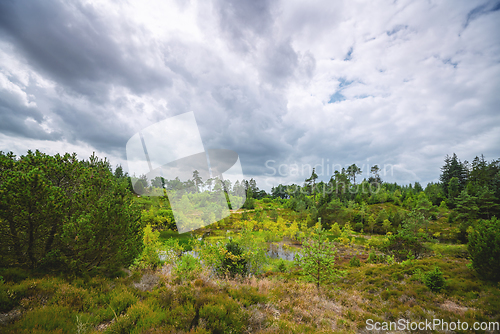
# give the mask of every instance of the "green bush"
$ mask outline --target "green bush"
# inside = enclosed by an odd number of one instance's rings
[[[200,319],[203,319],[206,328],[212,333],[242,333],[246,328],[246,316],[237,302],[229,298],[226,297],[222,300],[215,300],[215,303],[209,303],[201,307],[199,313]]]
[[[283,273],[287,271],[287,266],[284,260],[282,259],[281,258],[278,262],[278,263],[277,267],[278,271]]]
[[[247,261],[244,256],[242,247],[237,243],[231,240],[225,245],[226,252],[222,261],[221,267],[223,274],[227,274],[233,277],[237,275],[245,275],[247,271]]]
[[[113,290],[109,306],[113,311],[117,315],[121,315],[120,314],[125,312],[129,307],[137,302],[137,297],[132,294],[127,288],[124,287]]]
[[[250,209],[250,210],[255,208],[255,202],[254,198],[250,197],[247,197],[245,202],[242,208],[245,209]]]
[[[179,281],[190,281],[199,276],[201,272],[201,265],[199,260],[190,254],[184,254],[180,260],[174,268],[173,271],[174,276],[176,276]]]
[[[113,175],[108,161],[99,159],[93,155],[86,161],[78,161],[75,154],[49,156],[38,151],[28,151],[27,155],[17,158],[12,153],[6,154],[0,151],[0,231],[2,238],[0,245],[0,266],[9,267],[42,268],[48,271],[62,271],[79,274],[84,274],[96,269],[106,271],[129,265],[141,250],[141,237],[140,213],[134,206],[127,181],[118,181]]]
[[[296,262],[301,269],[305,277],[315,283],[315,284],[319,292],[321,284],[328,283],[339,277],[339,273],[335,266],[335,256],[337,251],[333,242],[329,240],[326,234],[326,231],[319,227],[311,237],[302,243],[302,248],[299,253],[295,258]]]
[[[359,267],[361,266],[361,262],[357,256],[353,256],[350,260],[349,265],[352,267]]]
[[[388,236],[388,242],[382,246],[382,250],[395,256],[398,261],[406,260],[409,252],[412,252],[417,258],[427,251],[422,242],[422,239],[416,236],[411,235],[407,234],[397,233],[399,234]]]
[[[472,231],[469,235],[468,249],[472,261],[472,265],[478,274],[487,279],[500,282],[500,221],[495,216],[490,220],[482,220],[477,223]]]
[[[375,264],[380,263],[384,263],[385,261],[385,256],[381,254],[382,255],[378,255],[373,252],[370,252],[368,257],[366,261],[368,263]]]
[[[424,274],[423,277],[424,284],[432,291],[434,292],[438,292],[445,287],[446,283],[445,278],[444,280],[443,274],[437,266],[433,270]]]
[[[4,282],[12,282],[16,283],[26,279],[29,277],[29,272],[21,268],[18,268],[15,267],[11,268],[7,268],[0,272],[3,277]]]
[[[148,224],[144,229],[143,242],[143,249],[141,254],[134,262],[133,267],[144,269],[154,269],[161,264],[159,253],[161,251],[162,247],[161,243],[159,239],[159,231],[153,231],[151,225]]]

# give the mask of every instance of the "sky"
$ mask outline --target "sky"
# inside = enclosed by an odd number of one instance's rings
[[[462,0],[440,1],[234,1],[164,1],[61,1],[43,0],[23,1],[5,0],[0,2],[0,151],[24,155],[29,150],[38,150],[50,154],[76,152],[82,160],[94,153],[126,168],[126,142],[139,131],[165,119],[193,111],[205,149],[229,149],[238,153],[245,177],[256,179],[260,188],[267,190],[278,184],[303,183],[313,166],[321,179],[327,181],[335,170],[355,163],[367,178],[371,165],[382,167],[382,180],[401,184],[437,182],[445,156],[456,153],[463,162],[483,153],[488,161],[500,158],[500,2]],[[174,143],[180,139],[166,136],[165,141]]]

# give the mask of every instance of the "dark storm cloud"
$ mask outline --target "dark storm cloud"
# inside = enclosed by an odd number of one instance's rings
[[[15,112],[7,106],[3,105],[3,102],[0,98],[0,133],[2,133],[18,137],[43,140],[57,140],[61,139],[61,133],[57,132],[51,133],[47,133],[44,129],[40,127],[40,122],[37,122],[37,118],[41,116],[40,114],[31,110],[27,110],[24,108],[16,108]],[[24,112],[24,118],[19,114]],[[27,115],[30,118],[26,118]]]
[[[53,110],[58,116],[56,122],[59,128],[63,128],[66,140],[71,143],[85,142],[103,152],[122,151],[128,140],[134,133],[130,127],[118,121],[115,114],[105,110],[104,107],[95,106],[93,110],[82,109],[68,104],[62,103],[54,102]]]
[[[382,4],[345,2],[205,1],[178,2],[130,0],[124,3],[102,1],[93,3],[42,1],[21,2],[8,0],[0,2],[0,145],[31,148],[51,142],[57,151],[87,146],[84,155],[95,149],[124,163],[126,142],[133,134],[154,123],[185,112],[194,111],[205,149],[231,149],[239,154],[245,175],[257,178],[269,171],[265,162],[275,160],[274,167],[284,164],[317,164],[324,160],[344,167],[356,162],[366,174],[368,164],[393,165],[394,171],[382,179],[403,183],[419,181],[423,183],[437,179],[444,155],[456,152],[463,161],[483,152],[490,159],[497,158],[500,124],[498,88],[500,84],[499,1],[478,3],[447,1],[434,4],[415,1],[401,1]],[[288,176],[258,186],[269,190],[269,184],[301,182],[310,175]]]
[[[23,56],[40,71],[63,85],[65,89],[69,88],[80,94],[100,100],[105,99],[112,84],[124,85],[139,94],[172,84],[167,71],[149,65],[141,58],[142,49],[131,42],[130,37],[144,38],[141,28],[129,25],[126,21],[110,22],[90,5],[85,5],[77,2],[39,1],[7,1],[0,2],[0,28],[4,35],[21,50]]]

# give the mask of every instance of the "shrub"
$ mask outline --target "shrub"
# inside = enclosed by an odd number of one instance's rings
[[[225,245],[226,252],[222,261],[222,268],[223,274],[227,274],[233,277],[237,275],[245,275],[247,271],[247,261],[244,256],[242,247],[237,243],[232,240]]]
[[[395,235],[389,235],[387,243],[381,247],[382,250],[395,256],[398,261],[402,261],[407,259],[408,252],[412,252],[417,258],[423,254],[426,250],[426,249],[419,238],[415,236],[399,233]]]
[[[277,266],[278,271],[283,273],[287,271],[287,266],[284,260],[282,259],[280,259]]]
[[[446,283],[445,278],[444,280],[443,274],[437,266],[433,270],[423,275],[423,279],[424,283],[430,290],[434,292],[438,292],[445,287]]]
[[[243,211],[241,215],[241,220],[247,221],[249,218],[247,211]]]
[[[495,216],[490,220],[482,220],[478,222],[469,236],[468,249],[472,261],[472,265],[478,274],[487,279],[496,281],[500,281],[500,221]]]
[[[8,268],[0,272],[2,273],[3,279],[7,282],[14,282],[16,283],[26,279],[29,277],[29,272],[21,268],[18,268],[14,267],[12,268]]]
[[[226,297],[221,300],[215,300],[216,303],[209,303],[201,307],[199,311],[200,320],[202,319],[206,328],[212,333],[243,333],[246,327],[246,317],[238,303],[235,301]]]
[[[62,271],[83,274],[97,268],[109,270],[129,265],[140,251],[141,239],[140,213],[133,204],[127,182],[118,181],[113,175],[108,161],[99,159],[93,155],[86,161],[78,161],[75,154],[49,156],[38,151],[28,151],[28,155],[17,158],[11,153],[5,155],[0,151],[0,231],[15,231],[15,233],[3,233],[0,249],[0,266],[41,267],[47,270]]]
[[[190,254],[184,254],[179,261],[173,271],[173,273],[177,278],[178,280],[183,281],[190,281],[199,276],[201,272],[201,265],[199,260]]]
[[[352,267],[360,267],[361,265],[361,263],[358,257],[356,256],[355,256],[351,258],[349,264]]]
[[[320,226],[310,239],[303,242],[300,254],[295,259],[297,263],[302,269],[305,276],[316,284],[318,290],[320,289],[320,285],[330,281],[338,276],[338,272],[334,267],[336,250],[335,245],[328,238],[325,231]]]
[[[250,197],[247,197],[245,202],[243,206],[243,209],[254,209],[255,207],[255,202],[254,198]]]
[[[366,261],[368,263],[374,264],[381,263],[385,262],[385,256],[381,254],[382,255],[378,255],[371,251]]]
[[[134,263],[133,267],[136,267],[144,269],[154,269],[161,264],[159,253],[161,249],[161,243],[159,239],[159,231],[153,231],[151,225],[148,224],[144,229],[143,244],[144,247],[141,254]]]
[[[118,315],[126,311],[128,307],[129,307],[137,302],[137,297],[132,294],[127,288],[120,288],[113,290],[109,306],[117,316]]]

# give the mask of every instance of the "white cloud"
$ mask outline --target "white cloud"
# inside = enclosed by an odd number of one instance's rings
[[[51,23],[58,28],[57,33],[45,23],[49,16],[40,9],[37,15],[21,5],[2,5],[2,9],[21,19],[0,24],[2,30],[0,60],[0,116],[17,126],[11,131],[2,130],[1,150],[24,150],[37,148],[82,150],[86,153],[93,148],[120,161],[124,158],[126,140],[136,132],[165,118],[194,110],[205,145],[211,148],[230,148],[240,153],[243,171],[264,182],[265,162],[271,158],[279,163],[318,163],[327,158],[338,164],[394,164],[396,172],[386,180],[402,182],[436,181],[445,155],[456,152],[462,160],[484,153],[488,159],[498,158],[500,65],[500,12],[488,4],[465,1],[426,2],[412,1],[357,2],[299,1],[211,2],[162,1],[117,3],[113,1],[89,1],[67,5],[50,2],[50,10],[60,14]],[[50,134],[52,142],[26,138],[32,126],[38,126],[39,136]],[[273,179],[271,183],[303,181],[303,177],[287,176],[281,180]],[[20,111],[22,107],[32,109],[34,114]],[[334,94],[336,103],[328,103]]]

